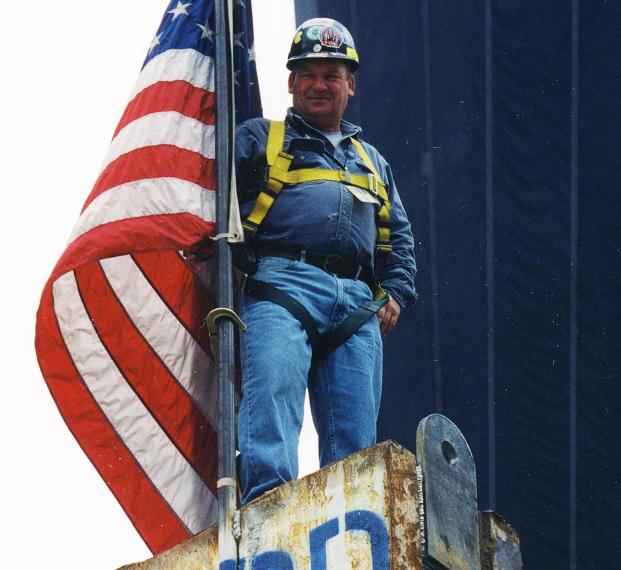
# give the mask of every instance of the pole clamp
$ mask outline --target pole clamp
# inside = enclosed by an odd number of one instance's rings
[[[224,477],[219,479],[218,478],[217,484],[218,485],[216,485],[218,489],[222,487],[232,487],[236,488],[237,487],[237,483],[235,479],[230,477]]]

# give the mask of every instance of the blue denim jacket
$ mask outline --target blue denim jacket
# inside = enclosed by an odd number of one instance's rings
[[[260,227],[255,238],[260,243],[303,250],[320,254],[336,254],[368,268],[373,267],[376,237],[375,210],[379,206],[356,199],[340,182],[326,181],[311,181],[283,188]],[[397,191],[390,167],[373,146],[363,141],[364,147],[386,185],[391,205],[391,240],[393,251],[385,262],[377,263],[374,276],[402,307],[410,306],[417,298],[414,283],[416,268],[414,253],[414,241],[409,222]],[[360,128],[345,121],[340,122],[343,138],[335,149],[325,136],[290,109],[286,119],[284,150],[294,157],[290,169],[310,168],[347,169],[354,174],[370,174],[369,170],[351,143],[350,137],[359,138]],[[254,118],[242,123],[236,130],[236,170],[239,202],[242,216],[248,215],[266,178],[266,164],[265,153],[270,122],[262,118]]]

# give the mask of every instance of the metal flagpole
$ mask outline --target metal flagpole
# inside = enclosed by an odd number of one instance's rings
[[[232,253],[227,239],[217,239],[218,271],[217,303],[219,314],[215,315],[217,327],[217,352],[219,399],[218,438],[218,491],[219,521],[218,544],[220,566],[222,570],[237,567],[237,546],[233,530],[233,520],[236,507],[235,432],[234,421],[234,324],[232,319],[233,289]],[[228,235],[229,213],[229,203],[231,188],[234,127],[233,100],[233,83],[231,29],[232,22],[229,0],[215,0],[216,40],[216,159],[217,176],[216,223],[218,237]]]

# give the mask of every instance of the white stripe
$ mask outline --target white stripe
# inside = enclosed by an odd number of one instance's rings
[[[100,262],[110,284],[129,317],[172,374],[195,402],[202,413],[214,429],[217,429],[217,378],[210,358],[162,300],[130,256],[113,257]]]
[[[186,81],[196,87],[214,91],[215,78],[214,71],[214,62],[212,58],[204,55],[194,49],[170,49],[153,58],[142,70],[130,96],[131,101],[140,91],[160,81],[170,81],[181,80]]]
[[[85,233],[100,225],[136,217],[185,213],[193,214],[210,223],[215,220],[215,193],[196,184],[175,178],[162,177],[135,181],[117,186],[106,191],[93,200],[80,216],[69,239],[69,243]]]
[[[217,505],[214,496],[163,431],[127,383],[98,337],[79,295],[74,273],[69,272],[58,279],[53,285],[54,306],[63,339],[79,373],[101,409],[158,491],[192,533],[199,532],[217,518]]]
[[[149,114],[132,121],[121,130],[112,141],[103,162],[102,171],[112,162],[122,155],[139,148],[158,145],[170,145],[196,152],[207,158],[215,158],[215,126],[205,124],[198,120],[173,111],[168,111]]]

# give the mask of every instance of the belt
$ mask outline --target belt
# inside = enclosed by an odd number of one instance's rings
[[[340,255],[332,254],[324,255],[298,250],[266,246],[260,246],[257,255],[260,257],[280,257],[288,259],[301,261],[319,268],[338,277],[361,280],[372,286],[373,280],[373,275],[371,270],[360,265],[349,261]]]

